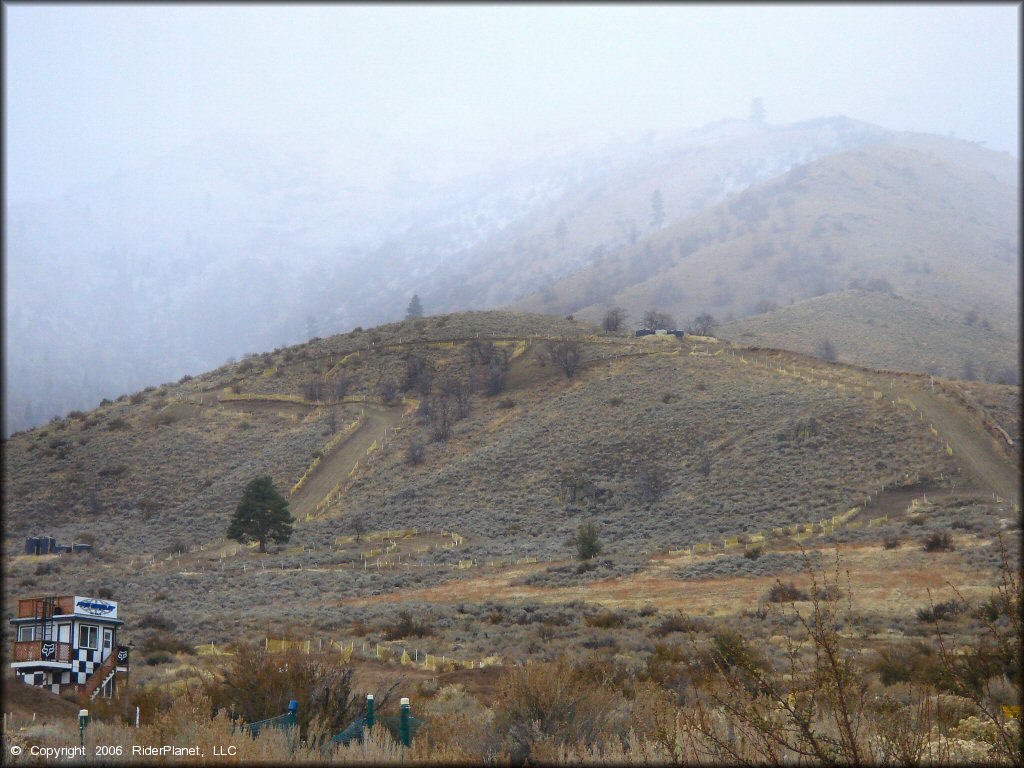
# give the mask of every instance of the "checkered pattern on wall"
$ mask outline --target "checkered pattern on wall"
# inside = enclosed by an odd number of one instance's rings
[[[73,682],[80,684],[84,684],[94,671],[102,662],[101,651],[79,648],[74,650],[74,656],[72,660],[72,669],[75,676]]]
[[[47,688],[53,692],[58,693],[67,686],[84,685],[104,661],[104,651],[100,649],[89,649],[72,646],[70,662],[71,667],[70,671],[66,670],[56,669],[18,673],[25,684]],[[116,653],[116,649],[111,648],[108,653]],[[49,656],[45,659],[55,658]]]
[[[25,684],[50,688],[53,693],[60,693],[62,686],[67,686],[71,684],[84,682],[98,663],[94,662],[83,661],[76,663],[75,671],[63,671],[59,670],[30,672],[20,675]],[[80,665],[89,665],[93,666],[80,667]]]
[[[71,681],[72,673],[67,671],[54,671],[49,674],[51,674],[50,683],[50,688],[53,693],[60,693],[62,686],[68,685]]]

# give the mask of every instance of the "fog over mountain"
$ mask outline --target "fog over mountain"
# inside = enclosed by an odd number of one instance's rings
[[[5,154],[5,435],[143,388],[216,367],[229,358],[403,317],[414,292],[429,314],[512,306],[593,319],[618,300],[635,313],[651,302],[686,313],[708,302],[677,302],[678,282],[643,254],[664,240],[694,237],[705,217],[799,167],[866,147],[898,146],[935,160],[953,178],[979,181],[940,193],[959,214],[989,199],[1019,199],[1015,81],[1016,37],[1003,33],[1013,8],[956,8],[524,7],[520,8],[5,6],[7,111]],[[953,284],[989,286],[993,271],[975,281],[972,252],[1018,258],[1015,222],[1001,215],[964,228],[962,275]],[[1005,319],[1020,301],[999,270],[996,325],[1008,339],[1016,335]],[[876,225],[927,232],[938,209],[930,207]],[[753,312],[758,296],[743,294],[719,308],[736,319]],[[719,271],[714,248],[675,273]],[[846,197],[879,193],[874,179],[852,175]],[[835,199],[824,196],[806,204],[825,214]],[[843,258],[869,249],[868,237]],[[848,279],[826,289],[848,290]]]
[[[898,133],[846,118],[827,118],[786,126],[732,119],[669,135],[648,133],[574,151],[545,152],[539,144],[459,177],[438,155],[389,155],[387,146],[374,155],[354,157],[323,137],[285,155],[269,146],[225,138],[196,143],[138,169],[68,193],[51,203],[12,206],[8,211],[7,410],[9,428],[20,429],[127,392],[214,367],[227,358],[402,317],[412,293],[419,293],[430,313],[493,308],[513,302],[582,270],[601,272],[605,259],[635,251],[637,240],[678,224],[796,166],[862,146],[910,143],[953,166],[972,165],[1009,190],[1017,190],[1015,161],[963,141]],[[580,303],[554,302],[547,311],[580,310],[600,297],[593,294]],[[1012,255],[1018,248],[1012,226],[999,234]],[[662,200],[663,220],[652,221],[652,196]],[[646,303],[672,305],[671,297],[653,294]],[[657,273],[648,268],[635,277],[649,280]]]

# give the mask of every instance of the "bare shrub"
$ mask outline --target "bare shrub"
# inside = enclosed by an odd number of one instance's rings
[[[464,419],[470,414],[472,389],[467,382],[454,377],[449,377],[442,381],[440,386],[443,394],[455,404],[456,419]]]
[[[148,613],[138,620],[137,625],[140,628],[144,628],[168,631],[172,631],[176,626],[173,621],[158,613]]]
[[[348,393],[350,386],[348,379],[344,374],[344,372],[339,371],[335,377],[331,385],[331,392],[334,398],[340,400],[344,398]]]
[[[405,376],[401,386],[402,392],[414,390],[425,396],[430,393],[433,382],[433,367],[429,360],[421,353],[413,352],[406,359],[406,367]]]
[[[508,375],[509,365],[507,357],[503,357],[498,360],[491,362],[484,370],[481,376],[481,389],[486,396],[493,397],[503,392],[506,388]]]
[[[442,755],[450,756],[449,764],[480,762],[489,749],[492,713],[460,685],[447,685],[440,688],[434,696],[424,703],[423,712],[431,726],[418,735],[413,744],[413,762],[438,761]]]
[[[995,755],[1018,765],[1024,764],[1024,743],[1021,739],[1021,717],[1005,718],[999,710],[1000,702],[997,692],[1000,687],[1009,687],[1009,695],[1017,704],[1022,700],[1021,660],[1024,649],[1024,595],[1019,568],[1012,565],[1001,535],[999,539],[1000,559],[999,583],[987,601],[979,608],[972,608],[960,592],[954,588],[960,613],[969,613],[982,623],[981,636],[971,641],[970,647],[958,647],[955,638],[946,639],[935,622],[944,686],[948,690],[972,703],[984,718]]]
[[[815,354],[822,359],[827,361],[832,362],[837,360],[837,351],[832,341],[827,338],[823,338],[817,343],[815,350]]]
[[[705,446],[698,450],[696,461],[696,469],[702,476],[706,477],[710,475],[713,463],[713,455],[710,449]]]
[[[929,552],[935,552],[950,551],[954,549],[949,532],[936,531],[928,535],[922,543],[924,551]]]
[[[418,440],[414,440],[408,444],[406,452],[406,463],[412,466],[417,466],[423,462],[425,458],[425,447]]]
[[[141,650],[144,655],[160,652],[171,654],[179,654],[194,655],[194,648],[170,631],[160,630],[148,634],[141,644]]]
[[[784,583],[778,580],[769,590],[764,597],[767,602],[778,603],[800,601],[804,601],[809,599],[809,595],[804,591],[795,586],[792,582]]]
[[[941,673],[938,656],[928,644],[919,640],[882,646],[877,649],[877,654],[868,665],[868,669],[877,674],[883,685],[887,686],[914,681],[921,683],[935,684],[939,680]]]
[[[593,745],[625,729],[625,724],[616,717],[617,696],[613,690],[594,682],[578,672],[568,660],[560,659],[555,662],[532,663],[522,667],[510,669],[500,681],[493,708],[494,716],[492,727],[496,742],[495,748],[503,750],[512,764],[521,764],[542,752],[544,757],[549,757],[559,748],[571,745]]]
[[[386,640],[393,641],[413,637],[422,638],[434,634],[433,628],[422,619],[415,619],[410,611],[404,609],[398,613],[396,621],[381,626]]]
[[[621,627],[625,622],[623,616],[618,612],[605,609],[596,614],[584,615],[584,623],[588,626],[595,628],[610,629]]]
[[[398,392],[398,388],[394,380],[389,377],[385,377],[378,383],[378,393],[384,402],[390,404],[396,399]]]
[[[546,347],[548,355],[561,367],[567,378],[573,378],[577,372],[582,360],[582,345],[578,340],[572,339],[547,342]]]
[[[273,655],[258,647],[243,645],[236,648],[236,656],[227,657],[223,667],[216,671],[214,678],[203,683],[203,691],[209,698],[209,714],[223,708],[244,722],[253,722],[286,713],[290,699],[298,701],[298,724],[301,736],[305,738],[313,721],[318,720],[332,733],[339,731],[350,723],[362,711],[363,699],[353,691],[353,671],[351,667],[340,663],[336,656],[291,654],[287,656]],[[383,689],[375,698],[382,710],[393,691],[392,687]]]
[[[710,336],[716,324],[715,318],[707,312],[703,312],[688,322],[686,329],[688,333],[701,336]]]
[[[680,611],[676,613],[666,616],[662,620],[651,632],[654,636],[665,636],[672,633],[684,633],[703,632],[707,630],[707,623],[702,619],[690,617]]]
[[[867,685],[859,654],[844,651],[858,640],[853,634],[858,625],[848,611],[840,617],[835,604],[812,599],[809,617],[795,611],[798,636],[789,636],[781,669],[749,652],[738,634],[733,641],[717,641],[713,658],[718,673],[710,684],[697,687],[694,710],[683,714],[687,725],[711,760],[778,763],[788,754],[823,764],[861,764],[868,762],[866,704]],[[817,575],[810,568],[813,594],[820,589]],[[805,644],[814,652],[805,655],[801,649]],[[687,664],[698,673],[693,662]]]
[[[607,332],[618,332],[624,327],[628,314],[625,310],[619,307],[613,307],[606,312],[602,320],[602,329]]]
[[[671,330],[676,328],[676,321],[670,314],[654,309],[649,309],[644,313],[641,324],[642,328],[646,330]]]
[[[366,513],[361,511],[356,511],[347,518],[347,527],[355,542],[359,543],[367,528]]]
[[[157,686],[145,686],[130,681],[123,687],[119,687],[117,696],[109,699],[99,696],[89,704],[90,717],[96,718],[96,722],[113,723],[128,725],[134,725],[137,706],[140,724],[147,725],[153,722],[157,715],[171,709],[174,699],[170,692]]]
[[[308,377],[302,386],[302,396],[307,400],[313,402],[317,402],[323,399],[324,391],[324,387],[322,379],[316,375]]]
[[[954,600],[949,600],[920,609],[915,613],[918,621],[933,623],[940,620],[946,620],[951,619],[965,612],[966,607],[958,601]]]
[[[435,442],[444,442],[449,439],[454,418],[454,409],[447,397],[440,397],[431,401],[429,408],[431,423],[431,439]]]
[[[651,503],[659,499],[668,488],[668,481],[666,473],[657,465],[645,463],[638,469],[635,480],[635,486],[638,497],[645,503]]]

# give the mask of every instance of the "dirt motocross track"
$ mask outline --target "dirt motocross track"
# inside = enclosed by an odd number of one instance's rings
[[[346,480],[357,461],[365,461],[367,449],[376,441],[380,442],[386,430],[393,429],[402,418],[402,406],[384,407],[367,403],[362,407],[363,420],[358,429],[324,459],[302,487],[289,501],[290,510],[295,518],[301,520],[309,513],[313,512],[316,506],[334,487],[338,482]]]
[[[892,390],[902,396],[910,397],[922,411],[925,418],[945,437],[953,451],[954,458],[962,467],[983,489],[990,490],[1000,497],[1018,505],[1020,501],[1020,469],[993,435],[985,429],[980,420],[952,398],[936,389],[934,392],[925,384],[897,379]]]

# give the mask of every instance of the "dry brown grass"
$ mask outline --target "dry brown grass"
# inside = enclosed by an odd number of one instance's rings
[[[961,254],[988,240],[989,227],[1002,231],[1007,242],[1015,242],[1017,195],[1013,187],[963,167],[938,164],[925,154],[897,147],[878,146],[832,155],[749,189],[712,208],[686,217],[519,302],[524,309],[571,313],[596,324],[610,305],[622,306],[636,319],[652,306],[683,319],[707,310],[719,317],[748,315],[764,299],[782,305],[845,288],[854,280],[885,279],[901,295],[963,314],[973,305],[991,315],[993,327],[1010,337],[1016,324],[1016,265],[1012,257],[985,259],[992,268],[964,270]],[[982,202],[974,213],[950,210],[947,200],[971,188]],[[942,338],[928,334],[928,339],[937,342],[935,358],[941,358]]]
[[[963,378],[965,361],[971,360],[980,378],[988,365],[1013,368],[1018,349],[1014,335],[1007,330],[1001,332],[963,324],[963,313],[924,303],[879,292],[853,290],[829,294],[784,307],[770,313],[745,318],[726,324],[719,329],[719,335],[738,343],[783,348],[808,354],[816,354],[816,345],[825,336],[835,345],[840,360],[876,368],[924,372],[951,378]]]
[[[357,573],[350,561],[361,545],[326,546],[348,532],[336,519],[301,524],[286,550],[263,558],[243,548],[237,557],[220,558],[229,504],[218,513],[217,498],[237,500],[237,490],[203,462],[232,454],[236,475],[264,462],[304,470],[309,458],[288,453],[299,443],[318,450],[327,439],[321,417],[290,421],[270,412],[239,415],[203,407],[216,424],[250,419],[252,429],[204,430],[188,417],[157,430],[130,430],[96,471],[129,455],[136,463],[101,500],[103,513],[86,527],[98,536],[96,558],[53,558],[49,572],[34,572],[41,560],[19,556],[5,560],[5,579],[20,592],[114,588],[128,622],[126,639],[139,630],[138,617],[166,599],[173,603],[179,634],[189,643],[286,636],[349,640],[353,622],[364,622],[370,643],[380,640],[378,630],[405,607],[429,621],[436,634],[414,640],[419,651],[470,659],[550,657],[574,645],[638,658],[647,651],[644,634],[662,619],[638,614],[644,608],[745,622],[776,576],[679,577],[678,570],[710,560],[701,556],[650,557],[662,550],[834,514],[883,483],[904,483],[862,515],[890,512],[891,526],[854,532],[839,544],[874,619],[898,627],[926,603],[929,588],[940,602],[951,598],[942,578],[954,579],[972,597],[985,589],[984,544],[1002,512],[970,490],[924,422],[886,403],[793,379],[728,355],[713,357],[667,354],[599,360],[613,354],[634,354],[645,345],[627,338],[586,338],[586,364],[573,380],[523,354],[515,408],[500,408],[497,398],[476,397],[447,444],[429,445],[422,465],[406,466],[402,441],[419,436],[422,425],[408,424],[343,499],[340,511],[366,510],[368,528],[452,528],[467,538],[460,548],[417,555],[420,564]],[[86,417],[46,435],[15,438],[22,459],[39,465],[4,491],[19,500],[13,517],[26,527],[30,505],[45,498],[56,504],[66,479],[62,462],[90,461],[89,455],[43,456],[51,440],[79,429]],[[544,574],[574,553],[568,536],[588,519],[599,524],[609,565],[598,574],[637,573],[590,579],[566,572],[527,586],[517,582]],[[793,354],[758,351],[755,358],[813,370],[813,376],[883,387],[889,379],[870,372],[821,364]],[[281,378],[306,376],[358,342],[354,336],[294,350]],[[144,568],[132,564],[128,547],[172,546],[185,534],[208,540],[211,548]],[[364,352],[351,359],[354,381],[375,387],[378,376],[405,370],[402,350]],[[585,469],[602,496],[578,505],[559,499],[559,476],[572,467]],[[203,489],[184,507],[143,505],[171,481],[163,473],[179,469],[182,477]],[[277,375],[263,377],[259,367],[242,378],[227,370],[180,385],[276,387]],[[911,543],[962,518],[968,527],[954,529],[955,552],[926,554]],[[902,496],[925,488],[936,502],[917,529],[899,509]],[[636,478],[644,465],[656,465],[665,476],[664,494],[651,500],[637,493]],[[623,613],[623,625],[615,628],[586,626],[582,602]],[[465,349],[429,348],[438,368],[467,374]],[[538,556],[537,564],[483,569],[480,562]],[[906,546],[884,552],[881,541],[898,530]],[[680,349],[678,341],[661,339],[646,346],[661,353]],[[152,474],[140,468],[164,452],[173,458]],[[508,619],[484,624],[495,603],[508,607]],[[786,553],[785,541],[769,541],[768,551]],[[457,561],[472,558],[479,566],[457,571]],[[698,457],[711,454],[710,472],[701,471]],[[806,545],[829,550],[826,540],[815,538]],[[151,668],[163,677],[172,663]],[[144,397],[139,413],[152,413]],[[54,479],[38,474],[53,466]]]

